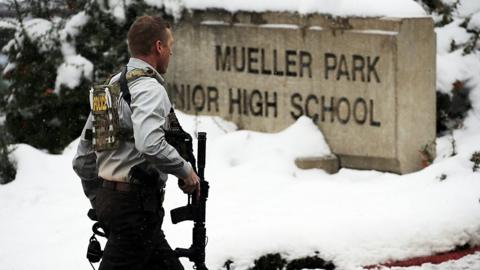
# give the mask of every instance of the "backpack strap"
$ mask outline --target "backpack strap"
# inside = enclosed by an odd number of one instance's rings
[[[120,77],[119,82],[120,86],[120,90],[122,94],[123,99],[125,100],[129,107],[130,107],[131,100],[131,96],[128,88],[127,77],[126,78],[127,72],[127,66],[125,66],[122,71]]]
[[[120,77],[119,82],[120,86],[120,90],[122,94],[123,99],[125,100],[129,107],[130,107],[131,101],[131,97],[128,86],[128,82],[138,78],[141,77],[152,77],[158,80],[159,79],[155,76],[155,72],[151,69],[150,68],[144,69],[137,68],[132,70],[129,72],[127,72],[127,66],[125,66],[122,71]],[[159,83],[161,83],[162,84],[163,83],[159,81]]]

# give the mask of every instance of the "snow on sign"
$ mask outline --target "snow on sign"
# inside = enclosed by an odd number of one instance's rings
[[[175,43],[174,54],[167,78],[170,96],[177,108],[186,112],[221,116],[238,124],[240,128],[270,132],[275,132],[287,127],[302,115],[310,116],[323,132],[332,150],[339,158],[342,167],[373,169],[403,173],[415,171],[422,167],[422,150],[435,141],[435,38],[432,19],[425,18],[335,18],[319,15],[302,16],[289,13],[230,13],[218,11],[195,11],[184,16],[175,27]]]

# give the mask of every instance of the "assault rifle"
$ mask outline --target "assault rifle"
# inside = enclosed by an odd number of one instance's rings
[[[195,270],[208,270],[205,264],[206,228],[205,229],[206,213],[206,202],[208,197],[209,183],[205,180],[204,175],[206,147],[206,132],[198,132],[198,172],[196,166],[195,158],[193,154],[192,137],[181,128],[173,112],[171,112],[169,116],[170,127],[164,132],[168,143],[177,149],[180,155],[191,164],[200,179],[200,196],[188,195],[187,205],[171,210],[170,213],[173,225],[185,221],[194,221],[192,237],[192,245],[188,248],[177,248],[174,250],[176,257],[185,257],[194,263]],[[181,181],[179,178],[179,185],[181,185]]]

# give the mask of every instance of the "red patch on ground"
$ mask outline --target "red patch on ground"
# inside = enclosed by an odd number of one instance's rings
[[[460,250],[456,250],[452,251],[429,256],[418,257],[404,260],[391,262],[381,264],[366,266],[365,265],[364,269],[376,269],[382,267],[401,267],[420,266],[425,263],[438,264],[448,261],[453,260],[457,260],[463,257],[474,253],[480,251],[480,247],[474,247],[468,249]]]

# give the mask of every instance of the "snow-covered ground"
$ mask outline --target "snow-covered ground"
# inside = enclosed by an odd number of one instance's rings
[[[474,173],[469,159],[473,150],[477,148],[480,120],[471,114],[464,129],[455,132],[458,155],[450,157],[451,145],[448,137],[437,139],[438,155],[434,164],[419,172],[401,176],[395,174],[345,169],[331,176],[320,170],[300,170],[294,164],[294,156],[304,153],[311,154],[311,145],[323,141],[322,135],[310,119],[303,117],[286,130],[276,134],[265,134],[247,131],[236,131],[233,124],[211,117],[197,117],[180,114],[179,118],[188,131],[208,131],[206,178],[211,184],[207,221],[209,242],[207,248],[207,262],[211,269],[220,269],[228,258],[233,260],[235,269],[246,269],[257,257],[270,252],[280,252],[289,259],[313,254],[317,250],[321,257],[332,261],[341,269],[360,269],[359,266],[447,251],[465,243],[480,243],[480,172]],[[1,269],[66,269],[85,269],[89,266],[84,256],[92,222],[85,215],[90,205],[84,197],[81,186],[70,165],[77,144],[76,140],[60,155],[50,155],[26,145],[18,145],[13,155],[18,162],[17,180],[0,188],[0,237],[2,245],[0,252]],[[191,239],[191,224],[172,225],[168,217],[165,222],[165,231],[173,246],[189,247]],[[172,180],[167,184],[166,210],[185,204],[187,199]],[[325,151],[320,144],[316,151]],[[298,150],[292,151],[294,143]]]

